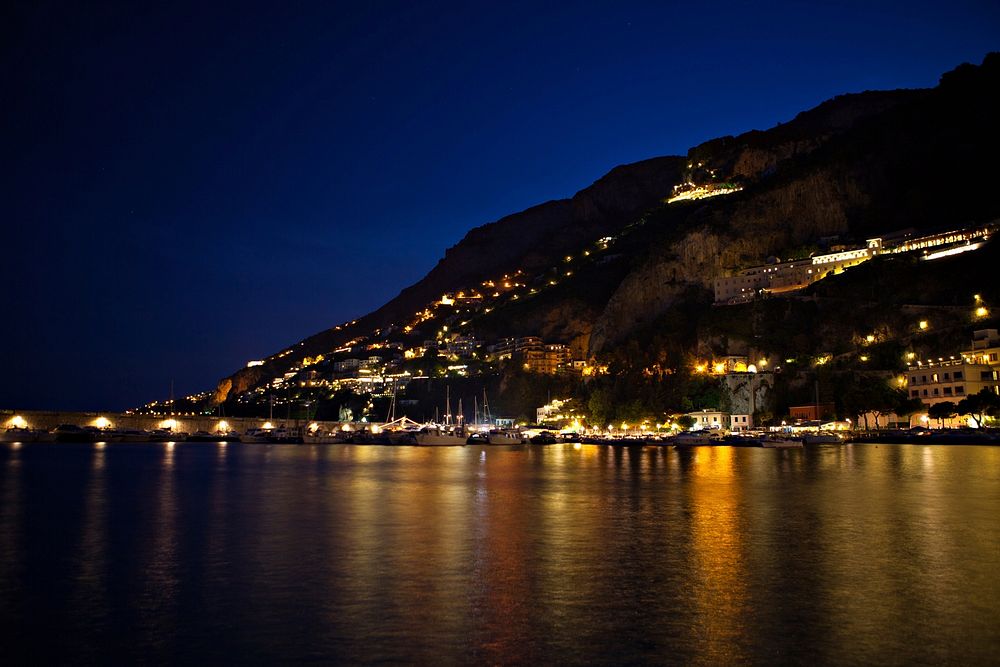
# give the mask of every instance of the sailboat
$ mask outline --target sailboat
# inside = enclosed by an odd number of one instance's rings
[[[483,432],[486,440],[486,444],[493,445],[506,445],[521,444],[521,437],[519,432],[494,428],[490,423],[490,418],[489,407],[485,387],[483,393],[484,397],[483,416],[486,427]]]
[[[444,427],[436,423],[426,424],[416,431],[410,434],[416,445],[421,446],[464,446],[467,442],[467,438],[464,434],[464,429],[459,425],[453,424],[450,409],[450,385],[446,390],[446,410]],[[459,422],[463,421],[461,415],[461,400],[459,400]]]

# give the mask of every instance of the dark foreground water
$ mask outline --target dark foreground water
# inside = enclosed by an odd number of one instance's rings
[[[0,621],[3,663],[246,663],[285,662],[492,663],[680,663],[995,664],[1000,662],[1000,447],[833,446],[794,451],[722,448],[672,449],[585,446],[428,448],[182,444],[0,445]]]

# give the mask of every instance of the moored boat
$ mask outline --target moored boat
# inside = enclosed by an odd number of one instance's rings
[[[788,438],[784,438],[772,435],[768,435],[761,438],[761,447],[768,448],[784,449],[795,448],[799,448],[803,447],[803,443],[801,439]]]
[[[342,444],[350,442],[352,433],[343,431],[322,433],[318,431],[316,432],[307,432],[303,436],[303,444]]]
[[[460,433],[450,432],[436,425],[427,425],[416,431],[411,433],[410,435],[414,443],[419,446],[463,446],[467,443],[468,437]]]
[[[513,445],[522,444],[521,436],[518,432],[505,430],[493,429],[486,434],[487,440],[487,444],[492,445]]]
[[[148,434],[148,442],[180,442],[185,441],[188,436],[187,432],[175,432],[170,429],[155,429]]]
[[[269,443],[272,429],[256,428],[249,428],[241,437],[241,442],[246,443],[256,444],[263,443]]]
[[[676,447],[700,446],[708,446],[713,444],[713,440],[709,435],[692,433],[682,433],[674,437],[673,442]]]
[[[54,441],[59,442],[94,442],[94,435],[92,432],[73,424],[61,424],[50,432],[54,437]]]
[[[223,431],[209,432],[200,430],[186,437],[187,442],[239,442],[242,440],[237,432],[224,432]]]
[[[838,435],[830,433],[816,433],[814,434],[805,434],[802,438],[803,444],[809,445],[816,444],[839,444],[843,442],[842,438]]]
[[[18,442],[22,443],[27,442],[35,442],[38,438],[38,433],[26,427],[12,427],[0,432],[0,442]]]

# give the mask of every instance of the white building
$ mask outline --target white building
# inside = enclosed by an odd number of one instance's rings
[[[686,415],[696,420],[690,430],[717,430],[728,429],[730,422],[730,416],[728,412],[705,410],[688,413]]]

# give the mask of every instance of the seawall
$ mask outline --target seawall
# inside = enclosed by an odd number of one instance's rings
[[[139,415],[109,412],[38,411],[34,410],[14,411],[5,409],[0,411],[0,428],[6,429],[15,426],[46,430],[50,430],[62,424],[72,424],[83,427],[147,430],[167,428],[177,432],[193,433],[197,431],[215,432],[220,430],[244,433],[249,429],[263,427],[269,420],[264,418],[224,417],[197,415],[181,415],[165,416]],[[269,422],[275,427],[307,427],[315,422],[321,431],[338,430],[343,426],[343,422],[294,419],[281,419],[276,417]],[[352,428],[359,428],[359,424],[355,423]]]

